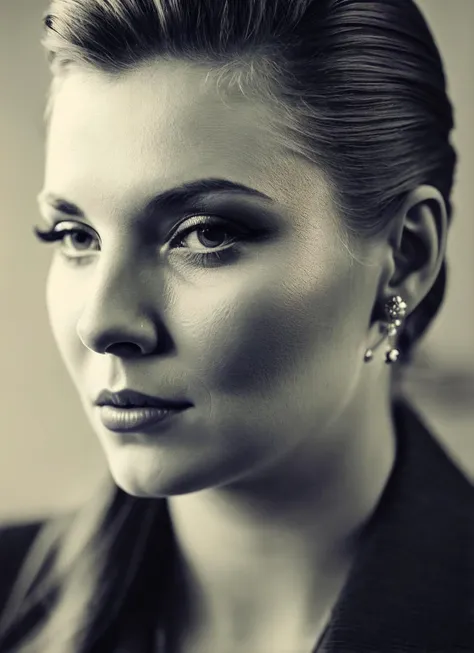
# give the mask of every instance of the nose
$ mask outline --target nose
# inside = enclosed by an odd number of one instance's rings
[[[143,281],[139,281],[140,276],[133,269],[133,261],[126,265],[120,265],[106,271],[96,269],[92,287],[82,309],[76,328],[77,333],[81,341],[89,350],[102,354],[108,353],[123,357],[132,357],[150,354],[157,349],[159,342],[155,308],[151,309],[146,303]],[[159,280],[157,284],[153,283],[155,298]]]

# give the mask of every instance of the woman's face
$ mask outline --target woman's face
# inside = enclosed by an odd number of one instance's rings
[[[185,493],[253,478],[302,444],[317,457],[329,425],[354,398],[361,382],[368,326],[378,280],[372,266],[355,261],[340,238],[340,222],[332,203],[329,188],[316,167],[282,150],[268,127],[269,108],[235,94],[222,100],[212,83],[202,84],[207,70],[178,63],[155,62],[113,79],[102,73],[71,71],[56,96],[49,132],[42,212],[48,224],[63,221],[85,231],[56,244],[47,285],[47,304],[54,336],[88,417],[101,442],[116,483],[133,495],[159,496]],[[116,391],[126,388],[162,398],[188,400],[193,406],[162,425],[119,434],[104,426],[95,401],[101,389]],[[250,187],[263,195],[237,190],[223,190],[161,204],[153,199],[162,192],[208,178],[225,180]],[[376,255],[352,243],[352,251],[369,261]],[[55,209],[53,196],[69,204]]]

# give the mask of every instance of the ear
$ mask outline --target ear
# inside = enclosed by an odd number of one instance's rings
[[[439,272],[446,253],[448,222],[446,205],[442,195],[435,187],[423,185],[410,192],[401,208],[392,222],[389,231],[387,258],[387,265],[384,276],[387,281],[383,290],[384,299],[399,294],[407,304],[407,315],[414,311],[431,289]]]

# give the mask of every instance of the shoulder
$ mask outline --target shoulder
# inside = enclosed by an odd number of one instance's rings
[[[37,519],[39,520],[30,521],[14,524],[0,524],[0,615],[5,606],[21,567],[29,550],[44,524],[47,520]]]
[[[415,405],[400,396],[394,403],[394,413],[397,430],[397,439],[398,453],[401,464],[406,471],[406,477],[414,482],[419,479],[445,495],[448,501],[451,495],[453,499],[461,497],[466,499],[471,506],[474,498],[474,486],[471,481],[458,465],[444,442],[431,426],[429,416],[425,416]],[[460,505],[461,509],[465,509],[466,505]]]

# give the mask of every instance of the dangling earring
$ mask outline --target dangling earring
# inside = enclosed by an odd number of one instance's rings
[[[381,331],[383,334],[379,341],[371,348],[366,351],[364,357],[364,362],[368,362],[373,359],[373,353],[386,338],[388,338],[388,346],[385,355],[385,362],[389,364],[396,362],[401,352],[396,347],[396,338],[403,319],[405,317],[407,305],[401,297],[397,295],[387,301],[384,308],[387,319],[387,325],[381,325]]]

